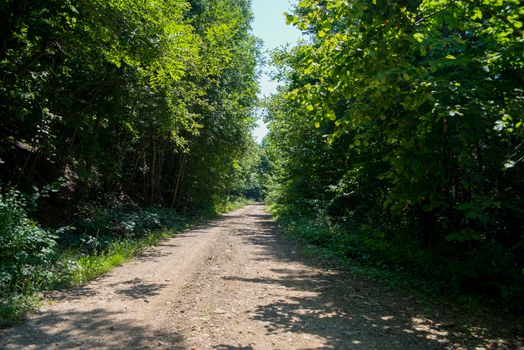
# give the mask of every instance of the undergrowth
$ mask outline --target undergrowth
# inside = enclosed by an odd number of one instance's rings
[[[487,294],[469,292],[463,283],[470,275],[466,264],[457,266],[459,259],[467,259],[467,255],[455,259],[449,258],[453,252],[448,252],[448,255],[435,255],[433,251],[429,251],[415,241],[399,241],[385,235],[367,225],[360,225],[351,231],[348,227],[333,221],[322,213],[301,212],[299,208],[283,205],[271,204],[269,209],[284,232],[301,242],[305,256],[319,258],[333,262],[344,268],[397,286],[409,290],[412,295],[422,298],[428,298],[459,307],[467,314],[488,314],[497,309],[504,309],[508,312],[518,312],[522,306],[522,300],[511,295],[493,297]],[[487,279],[486,285],[496,282]],[[490,270],[498,271],[495,265]],[[484,271],[488,277],[490,271]],[[475,260],[476,265],[482,263]],[[515,295],[520,290],[516,289]]]

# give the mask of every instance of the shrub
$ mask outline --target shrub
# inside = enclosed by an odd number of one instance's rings
[[[26,202],[22,194],[13,188],[5,191],[0,190],[0,248],[0,295],[4,301],[8,295],[31,292],[43,283],[52,277],[51,264],[55,251],[56,237],[40,227],[26,216]]]

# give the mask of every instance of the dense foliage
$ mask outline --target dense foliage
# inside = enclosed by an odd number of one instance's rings
[[[251,17],[249,1],[165,0],[143,2],[134,0],[54,1],[3,1],[0,7],[2,18],[0,57],[0,140],[1,179],[28,193],[34,185],[42,186],[61,177],[68,181],[60,199],[73,199],[77,203],[103,196],[129,196],[134,202],[184,207],[203,204],[212,197],[230,191],[224,184],[235,175],[235,164],[242,159],[250,136],[249,130],[253,122],[252,111],[257,92],[256,75],[257,42],[249,32]]]
[[[329,242],[350,257],[407,270],[461,293],[473,292],[504,300],[509,306],[522,308],[524,288],[524,211],[523,172],[524,48],[523,23],[524,8],[519,0],[498,0],[336,1],[303,0],[286,19],[307,34],[307,41],[288,51],[275,52],[274,59],[287,86],[268,102],[270,130],[265,150],[270,160],[274,184],[270,199],[281,215],[285,212],[319,218],[324,223],[338,228],[313,238],[319,245]]]
[[[12,189],[5,194],[0,195],[0,247],[3,247],[0,251],[0,297],[5,300],[6,295],[18,290],[32,290],[42,281],[49,277],[47,267],[50,263],[56,243],[53,235],[41,228],[34,222],[27,218],[25,210],[26,205],[22,194]]]

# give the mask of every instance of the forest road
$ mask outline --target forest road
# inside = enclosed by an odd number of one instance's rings
[[[489,339],[453,328],[453,323],[440,312],[423,313],[415,301],[384,286],[349,273],[314,266],[299,254],[295,242],[280,235],[270,216],[261,205],[250,205],[182,233],[87,285],[67,292],[61,300],[50,303],[22,325],[0,332],[0,349],[216,349],[225,350],[274,349],[455,349],[511,348],[520,346],[495,337]]]

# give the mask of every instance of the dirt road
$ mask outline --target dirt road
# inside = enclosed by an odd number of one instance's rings
[[[21,326],[0,332],[0,349],[239,349],[458,349],[519,348],[516,340],[510,341],[484,331],[480,326],[475,334],[457,325],[446,310],[434,311],[387,287],[351,274],[332,271],[313,266],[300,257],[293,242],[279,235],[263,206],[252,205],[223,216],[168,240],[143,256],[116,269],[86,286],[71,291],[61,300],[48,305]]]

